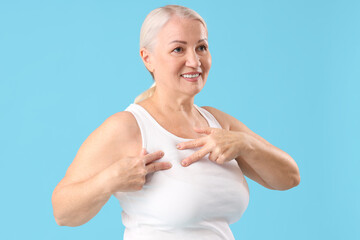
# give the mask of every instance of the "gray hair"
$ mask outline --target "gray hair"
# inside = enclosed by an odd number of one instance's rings
[[[170,20],[172,16],[176,15],[182,18],[198,20],[207,28],[205,21],[203,19],[198,13],[191,9],[183,6],[175,5],[166,5],[166,6],[154,9],[148,14],[143,23],[141,28],[140,35],[140,49],[144,47],[151,52],[153,51],[156,43],[156,37],[164,25]],[[152,96],[155,90],[156,86],[155,80],[151,87],[145,91],[135,98],[134,103],[137,103],[148,98]],[[154,75],[149,71],[152,77],[154,81]]]

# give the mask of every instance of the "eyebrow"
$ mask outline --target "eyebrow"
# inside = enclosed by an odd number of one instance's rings
[[[179,40],[175,40],[171,42],[168,44],[177,43],[188,44],[186,43],[188,42]],[[203,38],[205,39],[201,39],[197,42],[199,43],[203,41],[207,41],[207,38]]]

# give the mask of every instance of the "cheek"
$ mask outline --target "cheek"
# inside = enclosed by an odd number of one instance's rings
[[[161,61],[158,61],[158,68],[162,71],[164,75],[174,74],[174,72],[178,71],[180,65],[178,61],[176,59],[169,57],[164,57],[159,60]]]
[[[169,59],[166,64],[167,64],[168,71],[170,71],[174,73],[175,74],[180,74],[181,71],[184,67],[185,63],[182,59],[178,59],[174,58],[175,59]]]
[[[212,62],[212,58],[209,52],[209,69],[211,66]]]
[[[203,64],[206,71],[209,71],[211,67],[212,61],[211,59],[211,55],[209,53],[209,56],[204,59]]]

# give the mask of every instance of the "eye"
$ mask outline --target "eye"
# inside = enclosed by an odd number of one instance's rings
[[[173,52],[178,53],[182,51],[183,50],[182,47],[178,47],[174,49]]]
[[[199,46],[199,50],[202,51],[206,51],[207,49],[208,48],[204,45],[200,45],[202,46]]]

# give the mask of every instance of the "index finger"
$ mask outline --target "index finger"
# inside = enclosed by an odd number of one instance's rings
[[[145,164],[146,165],[150,163],[163,157],[164,156],[164,152],[160,150],[152,153],[146,154],[148,155],[143,156]]]
[[[207,154],[211,151],[205,147],[204,147],[202,148],[190,156],[184,159],[181,163],[184,167],[188,166],[193,163],[201,159]]]
[[[190,148],[196,148],[202,146],[204,146],[206,143],[206,139],[203,137],[196,139],[185,142],[180,142],[182,143],[177,144],[177,148],[181,150],[187,149]]]

